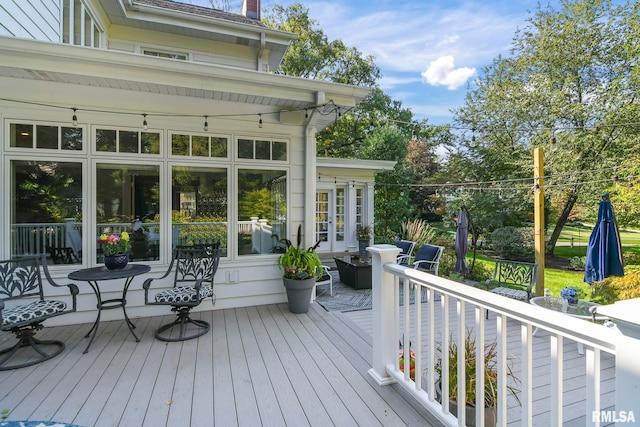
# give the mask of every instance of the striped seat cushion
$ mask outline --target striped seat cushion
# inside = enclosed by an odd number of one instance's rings
[[[519,300],[526,301],[528,300],[528,296],[526,291],[522,290],[513,289],[504,287],[498,287],[490,291],[492,292],[506,297],[507,297]]]
[[[155,301],[159,303],[165,303],[169,304],[176,303],[185,303],[198,301],[194,298],[195,294],[195,290],[194,286],[179,286],[159,292],[155,296]],[[200,289],[200,299],[211,297],[213,294],[212,286],[208,285],[203,285]]]
[[[2,312],[3,328],[13,325],[29,322],[34,320],[51,316],[55,314],[63,312],[67,306],[66,302],[54,300],[39,300],[27,304],[5,309]]]

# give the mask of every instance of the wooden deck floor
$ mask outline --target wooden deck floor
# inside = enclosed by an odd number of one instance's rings
[[[211,331],[200,338],[180,343],[167,343],[154,339],[154,332],[161,324],[173,320],[170,316],[134,319],[141,342],[135,343],[123,321],[103,322],[88,355],[83,353],[90,324],[45,328],[38,337],[62,339],[68,347],[60,356],[35,366],[9,371],[0,371],[0,410],[10,410],[7,420],[52,420],[86,426],[294,426],[421,426],[436,425],[429,415],[397,386],[378,387],[366,372],[371,366],[371,337],[343,315],[328,313],[315,303],[307,315],[290,314],[284,304],[202,312],[193,316],[209,321],[212,326]],[[6,347],[15,338],[0,333],[0,347]]]

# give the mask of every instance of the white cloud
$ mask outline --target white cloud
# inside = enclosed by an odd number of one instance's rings
[[[432,61],[426,70],[421,74],[425,81],[434,86],[447,86],[447,89],[454,90],[462,86],[476,73],[476,69],[467,67],[455,68],[453,56],[442,56],[433,61]]]

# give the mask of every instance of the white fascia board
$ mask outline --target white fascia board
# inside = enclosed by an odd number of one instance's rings
[[[361,173],[367,175],[374,174],[378,172],[393,170],[397,162],[396,161],[374,160],[348,159],[340,158],[316,158],[316,167],[318,171],[325,171],[330,174],[354,174]]]
[[[344,107],[353,107],[368,95],[369,89],[353,86],[216,65],[167,60],[125,52],[120,52],[5,37],[0,37],[0,67],[10,67],[28,70],[86,76],[102,79],[116,79],[206,90],[211,90],[292,100],[306,103],[311,106],[316,106],[316,93],[324,91],[327,100]]]

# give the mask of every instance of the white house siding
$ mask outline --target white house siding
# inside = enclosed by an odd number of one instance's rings
[[[113,50],[137,53],[142,53],[142,49],[157,50],[189,54],[192,61],[254,70],[256,66],[257,49],[251,47],[200,39],[155,31],[143,30],[114,25],[109,30],[109,50]]]
[[[160,175],[164,210],[160,216],[166,220],[170,212],[169,199],[170,168],[173,161],[167,157],[167,137],[169,131],[202,132],[202,117],[154,117],[153,114],[200,114],[205,110],[213,115],[247,111],[247,105],[243,104],[167,95],[142,93],[126,90],[116,90],[0,77],[3,96],[9,99],[23,99],[38,103],[77,106],[79,125],[85,128],[85,148],[84,152],[52,153],[54,157],[83,161],[89,170],[98,159],[105,158],[91,153],[91,129],[98,126],[140,129],[142,120],[139,114],[126,115],[85,111],[91,109],[111,111],[148,112],[149,130],[159,130],[165,146],[161,156],[147,157],[140,155],[122,156],[122,163],[160,164]],[[286,301],[280,273],[275,264],[276,255],[237,256],[235,247],[236,171],[242,162],[232,160],[228,163],[229,183],[229,257],[222,260],[215,280],[216,308],[224,308],[282,302]],[[286,165],[252,164],[256,168],[275,168],[288,170],[289,190],[287,209],[289,232],[304,221],[303,197],[304,191],[302,128],[275,123],[265,116],[263,128],[258,129],[257,114],[246,117],[236,117],[224,119],[210,118],[210,132],[230,135],[231,160],[233,159],[235,137],[269,137],[287,140],[289,144],[289,160]],[[25,120],[70,125],[72,111],[29,104],[0,101],[0,119],[3,125],[0,137],[0,152],[3,171],[8,171],[9,160],[18,156],[5,148],[10,120]],[[52,324],[88,322],[95,319],[95,296],[86,283],[79,283],[81,294],[78,305],[79,313],[50,320]],[[127,297],[127,310],[131,316],[136,317],[167,313],[166,308],[145,306],[141,278],[136,278]],[[84,194],[84,231],[90,235],[95,226],[92,212],[95,211],[94,185],[91,174],[87,173]],[[172,245],[162,244],[162,261],[148,261],[152,268],[150,276],[160,277],[166,270]],[[67,274],[80,266],[52,266],[53,277],[60,283],[68,283]],[[1,217],[9,218],[8,183],[0,181],[2,192],[0,197]],[[104,291],[103,298],[115,298],[121,290],[121,282],[101,282]],[[122,315],[117,309],[103,312],[104,319],[120,319]],[[0,223],[0,235],[9,235],[7,220]],[[95,254],[88,253],[85,266],[95,266]],[[2,253],[9,253],[8,238],[2,242]],[[207,301],[198,308],[202,310],[211,310],[211,303]],[[8,174],[2,173],[2,180],[8,180]]]
[[[60,9],[61,5],[61,0],[2,0],[0,3],[0,35],[5,36],[10,36],[44,41],[59,42],[61,39],[60,33],[61,29],[60,22],[61,13]]]

